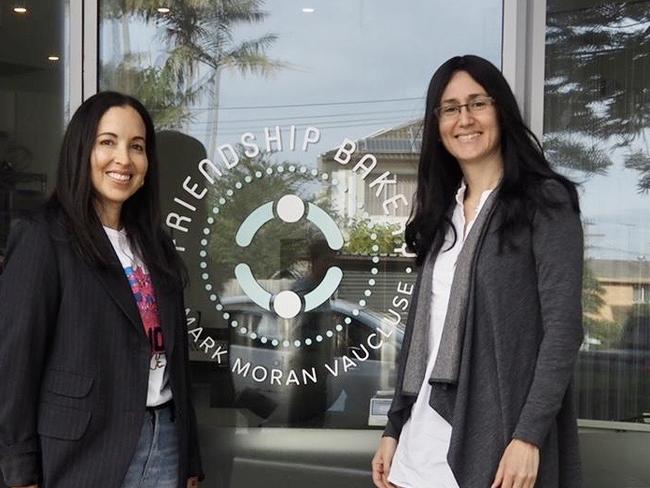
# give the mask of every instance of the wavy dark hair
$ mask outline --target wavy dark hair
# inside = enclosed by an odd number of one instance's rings
[[[171,241],[162,228],[159,189],[159,167],[156,149],[156,141],[154,125],[151,117],[141,102],[133,97],[113,91],[103,91],[89,98],[76,111],[67,127],[61,147],[58,165],[56,186],[47,203],[48,209],[58,209],[63,213],[67,229],[77,250],[86,261],[96,266],[107,267],[110,263],[101,246],[104,231],[94,204],[95,194],[91,179],[90,159],[95,142],[100,119],[112,107],[130,107],[137,111],[145,125],[146,133],[145,150],[148,162],[148,167],[143,186],[121,206],[121,223],[126,231],[131,245],[140,250],[146,266],[151,270],[156,271],[163,277],[165,286],[186,283],[186,270]]]
[[[541,182],[552,179],[563,185],[569,193],[572,206],[576,212],[580,211],[575,183],[554,171],[545,157],[540,142],[525,124],[513,93],[501,72],[489,61],[474,55],[452,57],[439,67],[432,77],[428,88],[416,193],[412,213],[406,226],[405,237],[408,250],[417,254],[417,264],[422,263],[431,247],[437,230],[445,232],[450,226],[456,231],[447,215],[462,177],[461,169],[457,161],[446,149],[441,141],[435,109],[440,103],[443,92],[454,74],[459,71],[466,71],[494,100],[501,132],[500,145],[504,163],[504,170],[498,198],[504,216],[499,231],[501,245],[510,243],[512,234],[523,226],[530,225],[532,213],[536,208],[547,206],[552,207],[560,205],[541,190]]]

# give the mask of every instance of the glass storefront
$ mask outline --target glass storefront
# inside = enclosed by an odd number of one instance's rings
[[[54,183],[59,146],[69,109],[69,100],[66,86],[65,69],[69,60],[69,11],[68,0],[43,2],[3,2],[0,6],[0,266],[1,270],[11,220],[42,203]]]
[[[579,410],[580,418],[643,423],[650,415],[650,297],[647,292],[650,281],[650,159],[647,136],[650,125],[650,65],[647,60],[650,55],[650,46],[643,40],[650,23],[650,2],[548,2],[544,143],[550,158],[570,176],[583,183],[581,195],[586,235],[586,253],[584,289],[584,323],[586,335],[578,366]]]
[[[186,297],[193,389],[207,478],[204,486],[226,488],[268,486],[369,486],[369,459],[376,447],[393,391],[396,365],[415,276],[412,259],[402,251],[401,235],[415,186],[426,87],[435,67],[452,55],[472,52],[501,65],[504,4],[498,1],[413,2],[406,7],[385,1],[341,0],[294,3],[283,0],[154,2],[99,0],[98,88],[119,90],[139,97],[153,114],[157,126],[164,216],[192,278]],[[645,486],[650,478],[645,460],[650,432],[650,154],[650,47],[650,1],[546,0],[545,58],[525,61],[545,64],[543,141],[548,158],[565,174],[579,183],[585,228],[584,339],[577,366],[576,384],[586,482],[591,487]],[[0,8],[0,273],[10,221],[42,203],[53,187],[60,140],[76,99],[69,80],[82,67],[71,64],[71,30],[83,28],[69,13],[89,1],[5,2]],[[87,19],[83,29],[95,29],[94,19]]]
[[[15,1],[0,3],[0,274],[2,270],[11,222],[43,203],[54,187],[60,142],[71,110],[70,81],[71,36],[70,5],[69,0],[50,0],[46,1]],[[0,487],[5,487],[0,476]]]
[[[166,9],[124,8],[124,2],[100,1],[100,88],[127,91],[142,99],[156,118],[166,221],[191,272],[191,287],[186,293],[195,399],[210,486],[228,487],[283,486],[368,486],[370,455],[378,440],[394,388],[396,362],[415,276],[412,259],[401,252],[401,236],[415,186],[424,98],[430,76],[442,61],[460,52],[474,52],[500,64],[502,3],[461,1],[453,5],[419,0],[406,9],[392,2],[343,1],[302,3],[271,0],[264,2],[184,2]],[[466,35],[453,34],[460,22]]]
[[[650,2],[549,1],[547,5],[546,56],[544,106],[544,145],[550,160],[575,181],[581,182],[581,200],[585,230],[585,271],[583,293],[583,323],[586,337],[579,355],[576,375],[578,410],[583,427],[582,448],[586,463],[587,486],[645,486],[650,478],[646,462],[650,413],[650,226],[650,152],[648,144],[650,121],[650,47],[646,39],[650,26]],[[619,429],[607,435],[588,427]]]

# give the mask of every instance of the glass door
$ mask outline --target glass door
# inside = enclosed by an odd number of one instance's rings
[[[502,2],[412,2],[407,6],[389,1],[339,0],[324,2],[263,1],[123,2],[105,0],[100,3],[100,88],[121,90],[141,98],[154,115],[157,127],[166,223],[190,271],[192,283],[186,295],[194,391],[208,487],[307,486],[369,486],[371,457],[379,439],[394,387],[395,365],[415,276],[412,259],[402,252],[402,234],[415,186],[425,92],[433,71],[450,56],[473,52],[500,64]]]
[[[65,0],[47,1],[3,2],[0,6],[0,273],[11,221],[43,202],[54,183],[59,147],[69,110],[70,96],[65,74],[69,72],[70,54],[70,13],[69,2]]]
[[[642,486],[650,483],[650,470],[647,463],[650,435],[650,266],[650,151],[648,143],[650,123],[650,48],[648,42],[650,23],[650,2],[588,1],[549,1],[547,5],[544,111],[544,145],[549,159],[571,178],[581,183],[581,200],[585,230],[585,254],[583,304],[585,337],[578,359],[576,379],[578,412],[582,428],[581,439],[587,487],[603,488],[613,486]]]

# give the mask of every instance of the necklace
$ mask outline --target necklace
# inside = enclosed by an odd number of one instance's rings
[[[127,257],[133,268],[135,268],[137,263],[136,257],[134,252],[132,251],[131,246],[129,242],[128,237],[125,232],[120,231],[118,235],[118,240],[120,249],[123,254]]]

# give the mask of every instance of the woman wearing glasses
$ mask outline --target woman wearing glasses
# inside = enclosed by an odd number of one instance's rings
[[[388,415],[388,424],[372,463],[374,485],[378,487],[426,488],[579,488],[581,484],[577,429],[570,385],[578,349],[582,341],[581,297],[583,242],[576,185],[552,170],[538,141],[524,124],[511,89],[497,67],[476,55],[451,58],[438,69],[429,84],[415,206],[406,229],[406,242],[416,254],[419,272],[409,314],[393,403]]]

